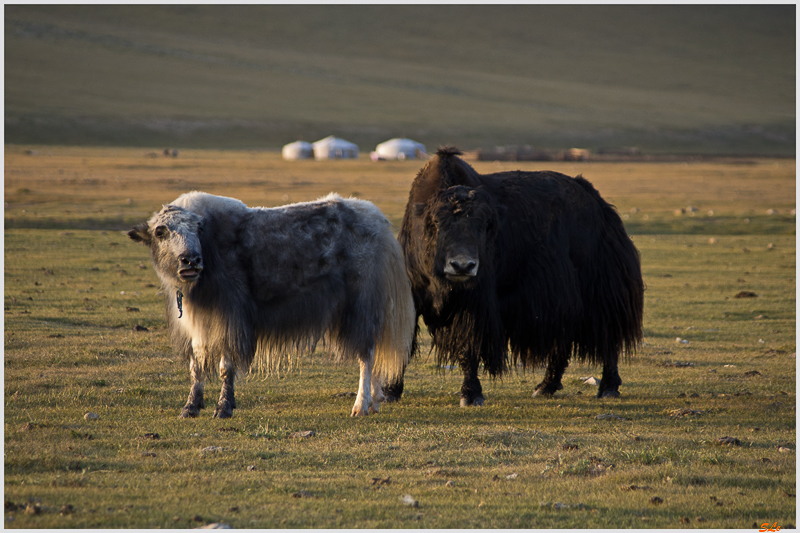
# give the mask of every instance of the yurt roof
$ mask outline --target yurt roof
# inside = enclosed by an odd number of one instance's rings
[[[354,143],[338,138],[334,136],[329,136],[313,143],[313,146],[334,145],[345,147],[357,147]]]
[[[414,150],[415,149],[424,149],[424,145],[418,142],[405,138],[393,138],[377,145],[376,149],[380,150],[384,148],[397,148],[399,149],[406,148]]]

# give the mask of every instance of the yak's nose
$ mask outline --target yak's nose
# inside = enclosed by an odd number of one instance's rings
[[[179,260],[183,268],[192,268],[196,267],[201,266],[202,262],[201,256],[197,255],[185,255],[180,255]]]
[[[452,267],[453,273],[461,275],[470,275],[474,270],[477,263],[473,260],[455,259],[450,261],[450,266]]]
[[[199,255],[183,255],[179,257],[180,265],[178,269],[178,274],[180,278],[186,281],[192,281],[197,280],[203,268],[202,261],[202,257]]]
[[[459,255],[448,257],[444,270],[445,275],[451,280],[458,281],[464,281],[477,275],[478,269],[478,260],[470,254],[459,254]]]

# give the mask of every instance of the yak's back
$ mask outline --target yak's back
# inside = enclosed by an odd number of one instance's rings
[[[247,206],[240,200],[228,197],[213,195],[208,193],[197,191],[192,191],[183,194],[176,199],[171,204],[194,212],[202,216],[209,213],[230,212],[243,212],[248,210]]]

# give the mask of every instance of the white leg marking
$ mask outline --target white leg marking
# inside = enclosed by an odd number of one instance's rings
[[[356,400],[350,416],[365,416],[369,414],[369,409],[372,403],[371,394],[371,383],[372,361],[366,362],[362,360],[360,363],[360,372],[359,389]]]

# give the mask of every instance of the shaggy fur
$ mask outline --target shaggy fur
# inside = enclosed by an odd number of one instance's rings
[[[551,395],[562,387],[561,378],[570,358],[604,365],[598,397],[617,397],[620,383],[617,365],[620,353],[632,354],[642,337],[643,285],[639,256],[614,207],[605,202],[588,181],[553,172],[505,172],[481,176],[458,156],[456,148],[444,148],[421,170],[414,181],[398,238],[405,254],[417,315],[424,318],[440,363],[458,363],[464,373],[461,405],[482,405],[484,400],[477,373],[479,362],[491,376],[501,375],[510,363],[533,367],[547,366],[544,378],[533,394]],[[402,378],[384,388],[388,399],[395,400],[402,394]]]
[[[215,417],[229,418],[235,405],[233,386],[235,376],[248,372],[254,360],[269,368],[276,368],[287,352],[312,350],[319,341],[330,341],[340,359],[361,361],[361,381],[353,416],[377,412],[382,401],[381,380],[401,376],[413,344],[414,324],[413,302],[400,248],[385,217],[372,203],[330,195],[317,201],[274,208],[249,208],[235,199],[193,192],[183,195],[128,233],[131,238],[148,246],[166,298],[166,314],[174,349],[188,361],[193,386],[181,417],[195,417],[204,406],[203,387],[205,378],[219,371],[223,386]]]

